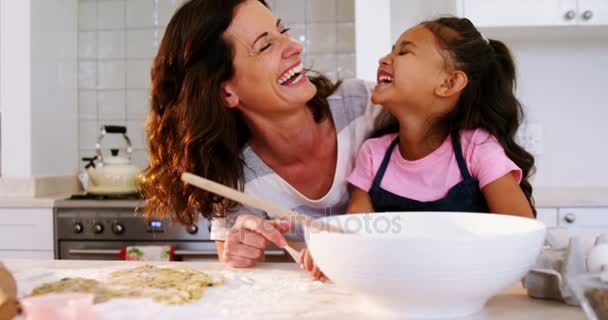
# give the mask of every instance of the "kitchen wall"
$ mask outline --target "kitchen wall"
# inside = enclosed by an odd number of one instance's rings
[[[92,156],[100,126],[104,124],[127,125],[129,135],[134,145],[134,160],[141,168],[146,165],[145,139],[143,131],[147,106],[148,89],[150,84],[150,67],[165,27],[182,0],[80,0],[78,11],[78,103],[79,141],[78,145],[80,156]],[[272,0],[268,1],[275,14],[286,22],[292,36],[303,43],[305,47],[304,61],[306,66],[322,72],[333,79],[355,77],[354,42],[354,0]],[[104,139],[104,146],[120,146],[124,143],[118,137],[108,137]]]
[[[582,31],[578,37],[562,39],[549,39],[507,40],[515,56],[518,68],[519,86],[518,94],[525,105],[529,123],[539,124],[542,129],[542,152],[536,156],[538,172],[534,180],[535,186],[568,187],[608,186],[608,144],[605,139],[608,135],[608,92],[605,79],[608,68],[608,37],[586,37]]]
[[[39,176],[64,176],[73,175],[77,167],[75,146],[76,142],[77,107],[76,94],[76,30],[77,0],[49,0],[43,1],[1,0],[0,5],[0,91],[0,104],[2,108],[2,131],[1,138],[2,156],[1,163],[3,177],[13,178]]]
[[[534,151],[536,159],[537,173],[532,180],[535,187],[608,187],[608,124],[608,93],[605,76],[608,69],[608,26],[598,27],[560,28],[485,29],[481,31],[488,37],[503,40],[511,49],[515,57],[518,71],[518,96],[525,106],[527,124],[540,128],[540,148]],[[452,1],[444,0],[391,1],[391,44],[395,41],[406,28],[419,22],[425,17],[436,17],[447,12],[455,12]]]
[[[8,176],[38,176],[74,174],[79,166],[77,156],[92,155],[99,126],[104,123],[125,124],[135,144],[135,160],[141,166],[145,166],[146,158],[143,130],[149,82],[149,67],[163,33],[164,26],[181,0],[67,0],[38,1],[2,0],[2,9],[11,4],[11,11],[1,10],[1,27],[2,44],[0,58],[3,69],[1,83],[2,133],[2,142],[2,173]],[[604,74],[608,67],[608,27],[601,27],[599,34],[595,28],[584,28],[552,37],[524,30],[504,38],[515,54],[519,71],[519,95],[526,106],[529,122],[541,126],[541,152],[536,155],[538,171],[533,184],[542,187],[588,187],[608,185],[608,149],[603,138],[608,136],[608,113]],[[320,70],[333,78],[348,78],[355,75],[355,68],[354,0],[270,0],[276,14],[284,19],[292,29],[292,34],[306,45],[305,58],[307,66]],[[386,27],[393,41],[404,28],[418,22],[423,0],[413,1],[391,1],[393,16],[399,16],[401,20],[391,19]],[[360,63],[374,72],[377,58],[391,46],[376,46],[371,43],[356,43],[360,47],[379,51]],[[369,16],[389,0],[369,2],[370,7],[357,13],[361,17]],[[72,92],[62,84],[77,86],[76,94],[52,95],[53,92]],[[77,35],[72,37],[68,28],[77,21]],[[60,46],[44,40],[59,36]],[[372,25],[358,31],[357,36],[370,30],[376,32]],[[23,7],[25,14],[21,18],[16,8]],[[109,140],[109,144],[120,144],[120,140]],[[70,51],[77,52],[78,58],[70,56]],[[423,12],[424,16],[440,12]],[[78,76],[70,79],[70,71]],[[438,2],[450,2],[445,0],[428,0]],[[52,51],[54,46],[63,50]],[[40,73],[48,75],[38,79]],[[383,38],[379,32],[375,38]],[[44,67],[53,65],[54,70]]]

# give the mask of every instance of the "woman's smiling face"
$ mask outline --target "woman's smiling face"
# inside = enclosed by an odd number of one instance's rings
[[[303,48],[301,44],[289,36],[288,31],[279,18],[273,16],[269,10],[257,0],[247,0],[237,7],[231,24],[224,35],[234,48],[234,57],[235,75],[226,85],[228,93],[236,96],[238,101],[232,100],[232,106],[238,107],[245,113],[281,113],[305,106],[307,102],[313,98],[316,93],[316,88],[304,74],[301,55]]]

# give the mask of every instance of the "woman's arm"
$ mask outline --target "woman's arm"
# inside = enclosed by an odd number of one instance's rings
[[[369,193],[357,187],[353,187],[353,190],[351,194],[351,198],[346,213],[369,213],[374,212],[373,206],[370,198]]]
[[[485,186],[481,190],[484,195],[490,210],[492,213],[507,214],[531,218],[534,218],[533,211],[524,193],[511,173],[509,173]]]

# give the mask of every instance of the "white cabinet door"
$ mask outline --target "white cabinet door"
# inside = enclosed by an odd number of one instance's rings
[[[49,260],[54,259],[54,252],[49,250],[37,251],[26,251],[20,250],[14,251],[10,250],[4,251],[6,250],[0,250],[0,260],[7,259],[12,259],[45,260]]]
[[[581,240],[582,244],[584,248],[591,248],[597,236],[608,233],[608,207],[606,208],[559,208],[559,226],[568,228],[568,234],[571,236],[578,236]]]
[[[556,208],[536,208],[537,214],[537,220],[538,220],[544,223],[547,228],[556,227],[558,224],[558,209]]]
[[[608,0],[579,0],[578,13],[579,11],[578,20],[580,25],[608,25]]]
[[[560,226],[569,227],[598,228],[608,230],[608,208],[559,208],[559,222]]]
[[[0,208],[0,251],[53,251],[53,208]]]
[[[478,27],[511,26],[543,26],[572,25],[577,23],[577,0],[512,0],[508,1],[502,0],[460,0],[460,15],[467,17]],[[606,0],[597,0],[598,3]]]

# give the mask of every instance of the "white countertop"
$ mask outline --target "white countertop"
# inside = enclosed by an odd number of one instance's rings
[[[604,188],[546,188],[540,187],[533,190],[535,200],[537,208],[566,207],[608,207],[608,187]],[[26,208],[31,207],[52,208],[56,201],[68,198],[70,194],[59,194],[37,198],[11,197],[4,197],[0,196],[0,208],[21,207]]]
[[[170,264],[177,266],[189,266],[207,272],[222,274],[226,280],[225,285],[207,289],[200,301],[177,307],[163,305],[146,300],[113,300],[95,306],[101,319],[123,319],[127,320],[150,319],[292,319],[376,319],[377,315],[371,314],[357,302],[358,297],[350,292],[335,285],[310,281],[307,275],[294,264],[280,264],[266,263],[252,269],[230,269],[218,263],[179,262]],[[530,299],[521,286],[516,285],[490,300],[482,312],[466,319],[485,320],[504,319],[515,320],[519,319],[554,320],[584,320],[585,316],[581,309],[560,303]],[[141,264],[136,262],[56,260],[5,260],[4,263],[17,279],[20,297],[36,286],[66,276],[93,276],[103,270],[131,267]]]
[[[533,189],[533,196],[535,200],[536,207],[540,208],[557,207],[608,207],[608,187],[604,188],[544,188],[541,187]]]
[[[71,195],[68,194],[55,194],[57,195],[52,195],[40,197],[4,197],[0,196],[0,208],[53,208],[56,201],[58,200],[65,199]]]

